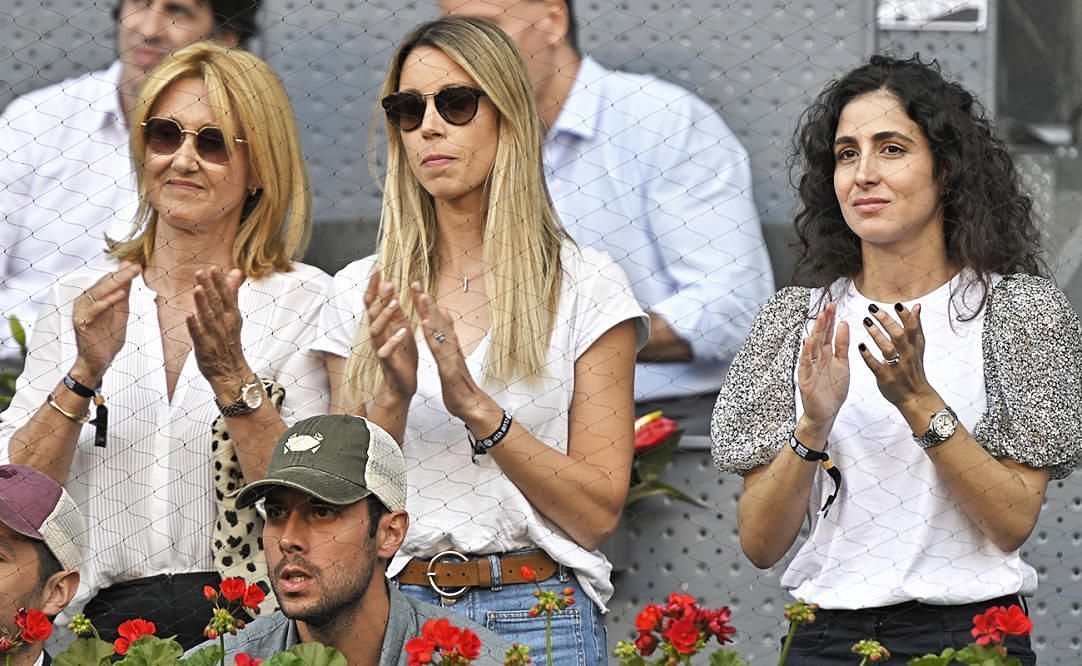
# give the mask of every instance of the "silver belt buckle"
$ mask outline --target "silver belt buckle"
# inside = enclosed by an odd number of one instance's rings
[[[460,562],[466,562],[470,559],[465,555],[453,550],[448,550],[439,553],[431,558],[426,571],[426,574],[430,587],[440,595],[442,604],[446,606],[452,605],[467,592],[470,586],[466,585],[456,589],[450,590],[443,589],[436,581],[436,575],[434,568],[438,563],[447,558],[458,558]]]

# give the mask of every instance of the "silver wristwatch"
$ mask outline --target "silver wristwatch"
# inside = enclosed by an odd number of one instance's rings
[[[224,405],[215,401],[222,415],[228,417],[244,416],[253,412],[262,405],[265,393],[258,377],[254,377],[241,387],[237,400],[230,404]]]
[[[914,435],[914,439],[922,449],[927,449],[938,445],[950,438],[956,431],[958,422],[957,414],[948,406],[933,414],[930,421],[928,430],[921,436]]]

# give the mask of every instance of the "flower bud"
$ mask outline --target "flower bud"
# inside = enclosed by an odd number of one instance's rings
[[[211,601],[215,601],[218,596],[218,592],[213,587],[209,586],[204,586],[203,591],[203,595],[207,600]]]
[[[210,640],[214,640],[218,638],[218,633],[212,628],[208,626],[204,631],[204,636]]]

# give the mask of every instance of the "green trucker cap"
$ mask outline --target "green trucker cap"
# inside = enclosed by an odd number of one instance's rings
[[[249,507],[276,487],[288,487],[308,494],[333,505],[349,505],[372,494],[391,510],[404,510],[406,493],[405,461],[397,442],[382,428],[362,417],[340,414],[309,417],[293,425],[277,441],[264,478],[246,485],[237,496],[237,508]]]

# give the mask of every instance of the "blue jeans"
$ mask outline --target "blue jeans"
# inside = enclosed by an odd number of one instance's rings
[[[535,665],[543,666],[546,662],[546,621],[544,613],[531,618],[528,611],[536,602],[534,594],[537,588],[532,584],[517,584],[501,585],[495,579],[493,588],[472,588],[448,608],[493,631],[511,642],[528,645]],[[574,590],[575,604],[552,616],[552,663],[562,666],[602,666],[606,664],[606,630],[599,610],[581,588],[571,570],[560,566],[556,575],[540,583],[542,589],[560,591],[568,587]],[[399,588],[405,595],[437,606],[441,604],[439,595],[429,586],[401,584]],[[499,566],[492,570],[498,574]]]

